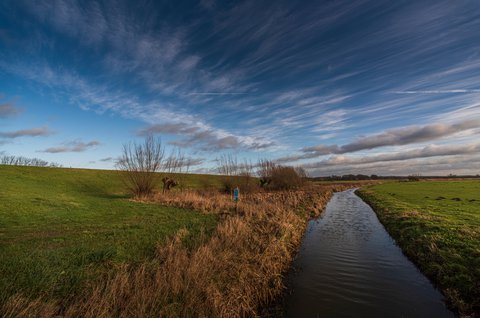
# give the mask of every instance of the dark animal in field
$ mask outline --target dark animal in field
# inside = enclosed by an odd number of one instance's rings
[[[261,187],[265,187],[269,185],[271,181],[271,179],[269,178],[263,177],[258,181],[260,181],[260,185]]]
[[[165,191],[169,191],[172,188],[178,185],[178,182],[173,179],[169,177],[164,177],[163,179],[162,177],[163,187],[163,193],[165,193]]]

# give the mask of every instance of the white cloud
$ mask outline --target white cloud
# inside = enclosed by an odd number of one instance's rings
[[[12,139],[22,137],[40,137],[38,136],[45,137],[51,135],[53,132],[47,127],[39,127],[37,128],[33,128],[14,131],[8,132],[0,132],[0,138],[8,138]]]
[[[54,147],[46,148],[48,149],[37,151],[39,152],[54,153],[75,152],[83,152],[87,150],[96,146],[100,145],[99,141],[94,140],[86,143],[81,141],[73,141],[65,143],[63,146]]]

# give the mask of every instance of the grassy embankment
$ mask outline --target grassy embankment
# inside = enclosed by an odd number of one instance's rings
[[[388,183],[364,188],[359,191],[360,196],[374,208],[380,220],[408,257],[442,290],[450,306],[462,315],[472,315],[480,317],[480,181],[430,181],[428,182],[404,182]]]
[[[243,196],[236,212],[230,197],[215,191],[189,191],[159,194],[148,203],[127,201],[115,172],[101,171],[1,167],[3,190],[0,195],[6,204],[2,205],[2,270],[7,274],[1,283],[7,287],[0,310],[4,316],[70,317],[236,317],[257,315],[257,310],[277,297],[283,290],[283,277],[300,242],[308,216],[320,214],[334,191],[349,188],[349,184],[322,186],[297,191],[267,193],[259,191],[249,196]],[[210,229],[216,220],[221,220],[210,236],[201,234],[201,228]],[[197,179],[210,178],[193,176],[195,182],[203,187],[208,182]],[[176,231],[176,236],[165,244],[165,239]]]
[[[193,246],[201,231],[212,232],[218,220],[218,216],[193,212],[185,209],[133,202],[128,197],[118,172],[93,170],[0,166],[0,303],[4,303],[6,299],[14,294],[21,294],[27,297],[36,297],[41,296],[48,299],[66,298],[77,293],[85,284],[103,273],[111,271],[119,264],[141,262],[154,256],[157,244],[173,237],[179,229],[186,228],[190,234],[183,242]],[[218,185],[218,178],[198,175],[189,177],[188,184],[195,186],[202,184]]]

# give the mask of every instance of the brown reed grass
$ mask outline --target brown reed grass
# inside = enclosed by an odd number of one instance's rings
[[[266,305],[280,295],[284,287],[283,278],[301,241],[307,218],[320,213],[334,192],[346,189],[352,185],[343,184],[334,186],[315,186],[295,191],[267,192],[252,194],[242,199],[237,209],[229,196],[212,191],[185,191],[166,194],[158,194],[149,200],[155,203],[193,209],[207,213],[216,213],[224,215],[211,238],[194,250],[189,250],[182,245],[182,240],[189,232],[182,230],[166,245],[158,246],[155,259],[136,266],[121,265],[113,275],[94,283],[72,302],[65,304],[60,301],[29,300],[19,295],[11,298],[0,310],[0,314],[6,317],[257,317],[259,308]]]

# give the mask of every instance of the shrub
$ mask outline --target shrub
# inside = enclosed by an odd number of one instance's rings
[[[138,198],[149,196],[152,194],[158,180],[158,172],[162,167],[165,153],[161,143],[160,139],[156,139],[152,136],[147,136],[143,143],[132,143],[124,144],[122,154],[120,158],[117,162],[117,167],[125,173],[123,174],[125,183],[134,196]]]
[[[294,167],[286,166],[277,166],[272,170],[271,181],[269,187],[276,190],[285,190],[294,189],[298,188],[303,185],[305,179],[304,179]]]
[[[298,188],[303,185],[307,177],[307,174],[304,168],[300,167],[295,167],[279,165],[271,161],[267,160],[260,160],[257,166],[258,168],[257,173],[259,177],[260,184],[263,188],[267,188],[277,190],[285,190],[294,189]]]

